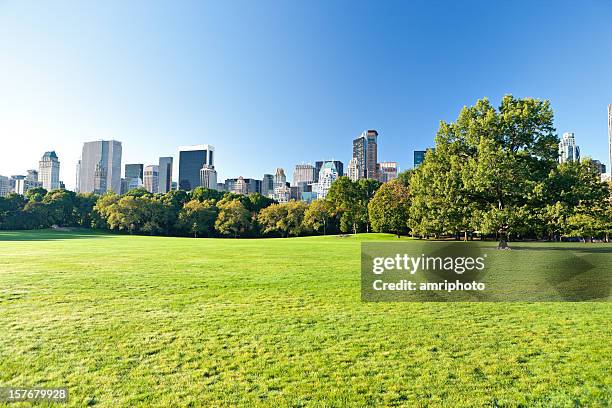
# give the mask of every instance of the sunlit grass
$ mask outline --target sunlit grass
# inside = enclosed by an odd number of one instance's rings
[[[0,386],[69,386],[69,406],[275,406],[609,406],[611,401],[611,307],[609,303],[362,303],[360,299],[360,241],[395,238],[383,235],[254,240],[165,238],[40,231],[36,232],[0,232]],[[536,257],[555,255],[545,250],[530,252],[524,259],[524,268]],[[550,244],[520,244],[544,248]]]

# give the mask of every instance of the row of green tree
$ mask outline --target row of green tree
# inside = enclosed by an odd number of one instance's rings
[[[188,192],[179,190],[161,194],[152,194],[143,189],[136,189],[122,195],[109,193],[99,196],[62,190],[46,191],[40,188],[30,190],[23,196],[12,194],[0,200],[0,229],[46,228],[52,225],[89,227],[140,234],[206,237],[217,236],[242,237],[276,236],[280,237],[319,234],[378,231],[425,237],[496,237],[504,240],[530,238],[557,240],[564,236],[608,239],[612,229],[612,206],[610,184],[601,182],[599,172],[591,160],[558,164],[558,140],[553,125],[553,114],[549,102],[528,98],[520,100],[507,95],[496,110],[487,99],[479,100],[473,107],[465,107],[453,123],[441,122],[434,148],[427,153],[424,163],[416,169],[401,173],[398,179],[384,184],[368,179],[353,181],[343,176],[333,183],[325,199],[307,203],[294,201],[280,204],[259,194],[240,195],[201,188]]]

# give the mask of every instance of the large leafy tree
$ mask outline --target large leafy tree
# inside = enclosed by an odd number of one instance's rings
[[[57,189],[47,193],[43,199],[42,202],[47,205],[47,211],[49,218],[49,222],[52,224],[56,224],[60,226],[72,226],[77,224],[75,209],[76,203],[76,194],[71,191],[63,189]]]
[[[326,200],[314,200],[308,207],[304,215],[304,223],[305,227],[319,233],[322,229],[323,235],[326,235],[328,228],[334,217],[334,209],[331,203]]]
[[[220,234],[232,236],[236,238],[248,232],[251,227],[251,214],[245,207],[240,200],[234,199],[229,199],[226,197],[217,204],[219,211],[215,224],[215,228]]]
[[[214,231],[214,225],[217,214],[217,210],[213,200],[206,200],[201,202],[197,199],[194,199],[185,204],[185,205],[180,211],[178,218],[180,224],[183,230],[188,233],[193,235],[194,237],[211,236]]]
[[[442,122],[436,138],[435,150],[429,153],[425,163],[416,170],[412,180],[414,201],[413,220],[415,230],[426,233],[449,233],[477,229],[484,233],[497,234],[503,241],[511,234],[522,234],[527,231],[530,219],[535,219],[534,210],[542,205],[535,192],[544,183],[550,172],[556,165],[558,139],[553,126],[553,114],[549,102],[530,98],[520,99],[508,95],[503,98],[499,108],[495,109],[486,98],[478,101],[473,107],[464,107],[455,123]]]
[[[393,233],[399,237],[403,234],[407,232],[410,205],[409,192],[409,188],[396,179],[382,185],[369,203],[368,210],[370,222],[374,231]]]

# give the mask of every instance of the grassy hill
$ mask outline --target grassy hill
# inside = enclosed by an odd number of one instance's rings
[[[335,236],[260,240],[199,239],[110,235],[88,232],[25,231],[0,233],[0,386],[69,386],[69,406],[303,406],[609,406],[612,401],[611,304],[602,302],[566,303],[363,303],[360,299],[360,242],[364,240],[397,240],[389,235],[372,234],[341,238]],[[551,257],[560,246],[582,248],[585,244],[533,244],[519,244],[522,249],[537,249],[520,258],[526,268],[539,257]],[[598,262],[612,262],[611,252],[601,251]],[[471,243],[492,247],[496,243]]]

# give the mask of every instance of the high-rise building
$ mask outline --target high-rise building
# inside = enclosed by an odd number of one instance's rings
[[[102,140],[84,143],[79,167],[78,186],[78,191],[82,193],[92,193],[102,194],[108,191],[120,193],[121,189],[121,169],[122,145],[120,141],[112,140],[107,141]]]
[[[576,142],[574,133],[566,132],[563,136],[559,144],[559,162],[562,163],[570,161],[580,161],[580,150]]]
[[[125,178],[128,179],[133,179],[135,178],[140,179],[141,183],[143,182],[144,178],[144,165],[142,164],[126,164],[125,167]]]
[[[246,195],[248,194],[248,186],[245,181],[245,179],[241,176],[239,176],[235,182],[233,192],[237,194],[241,194]]]
[[[38,181],[38,171],[32,169],[27,171],[27,176],[20,175],[16,175],[12,176],[15,182],[14,191],[18,194],[24,195],[29,189],[35,188],[42,187],[42,183]]]
[[[195,145],[191,146],[181,146],[179,149],[179,189],[188,191],[192,190],[200,185],[200,172],[204,165],[214,166],[214,147],[211,145]]]
[[[612,179],[612,104],[608,104],[608,127],[609,147],[609,158],[610,170],[611,171],[610,175]]]
[[[606,165],[601,162],[602,161],[596,160],[594,160],[592,161],[595,169],[599,174],[600,175],[606,174]]]
[[[423,163],[425,159],[426,152],[424,149],[423,151],[419,150],[415,150],[413,153],[414,168],[415,168],[419,166]]]
[[[10,187],[9,178],[5,176],[0,176],[0,197],[4,197],[8,195],[10,192]]]
[[[314,183],[314,176],[315,168],[310,164],[299,164],[295,166],[293,174],[293,186],[298,186],[301,182],[310,183]]]
[[[353,158],[349,161],[347,169],[347,175],[351,181],[357,181],[359,178],[359,168],[357,158]]]
[[[291,197],[291,188],[285,184],[286,185],[280,185],[274,188],[274,192],[269,197],[280,203],[288,203]]]
[[[43,188],[49,191],[57,189],[60,187],[59,175],[60,169],[60,163],[56,154],[55,151],[46,151],[39,162],[39,172],[38,174],[39,180],[42,184]]]
[[[172,189],[172,183],[173,157],[159,157],[159,180],[158,193],[166,193]]]
[[[338,173],[336,170],[334,163],[330,161],[325,163],[319,172],[319,176],[318,183],[316,183],[316,188],[317,198],[321,199],[325,199],[332,184],[338,177]]]
[[[27,174],[26,179],[31,182],[34,183],[38,183],[39,181],[38,175],[38,171],[33,169],[29,170],[27,170]]]
[[[274,178],[274,188],[287,186],[286,185],[286,176],[283,168],[277,168],[276,171]]]
[[[380,162],[378,168],[379,166],[379,181],[383,182],[387,182],[398,177],[399,166],[397,162]]]
[[[158,193],[159,177],[159,165],[148,165],[144,167],[144,178],[143,182],[145,189],[151,193]]]
[[[267,197],[274,193],[274,176],[270,174],[264,174],[263,177],[262,181],[261,194]]]
[[[324,163],[329,162],[329,161],[333,162],[336,169],[338,173],[338,177],[340,177],[344,175],[343,169],[344,170],[342,162],[337,160],[328,160],[326,161],[316,161],[315,164],[315,170],[313,179],[315,183],[316,182],[317,182],[319,177],[319,173]]]
[[[233,192],[233,193],[240,194],[261,193],[262,184],[260,180],[248,178],[241,177],[230,179],[226,179],[224,191]]]
[[[217,190],[217,173],[213,166],[208,165],[204,165],[200,171],[200,186],[208,189]]]
[[[359,178],[363,178],[378,179],[377,170],[377,140],[378,132],[372,129],[363,132],[360,136],[353,141],[353,157],[357,159],[359,171]]]
[[[128,192],[133,189],[140,188],[144,186],[144,164],[125,164],[125,177],[122,186],[122,193]]]

